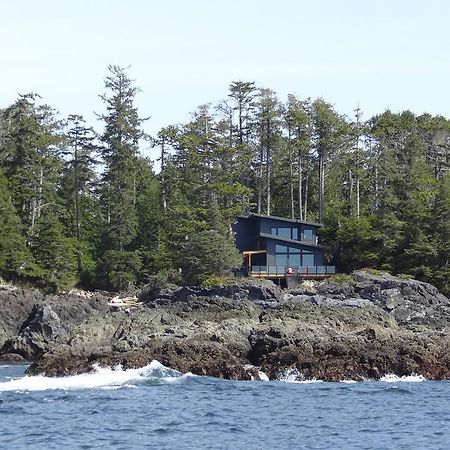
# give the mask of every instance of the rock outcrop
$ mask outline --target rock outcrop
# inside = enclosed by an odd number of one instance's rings
[[[281,378],[288,373],[299,379],[315,378],[329,380],[377,378],[388,373],[403,375],[417,373],[431,379],[450,379],[450,302],[431,285],[413,280],[404,280],[388,275],[375,275],[362,271],[354,273],[345,283],[330,279],[317,283],[309,282],[289,291],[282,291],[269,281],[244,280],[239,283],[205,289],[182,287],[167,289],[143,289],[139,297],[140,301],[131,308],[119,308],[103,294],[46,296],[19,290],[26,300],[8,291],[0,291],[0,329],[5,337],[0,352],[3,358],[21,357],[34,362],[28,370],[31,374],[63,375],[90,371],[94,363],[110,366],[120,364],[124,367],[141,367],[153,359],[181,371],[232,379],[257,379],[261,369],[272,379]]]

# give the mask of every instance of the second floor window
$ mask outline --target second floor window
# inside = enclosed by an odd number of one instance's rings
[[[306,241],[312,241],[314,240],[313,231],[312,229],[307,229],[303,230],[303,240]]]
[[[271,235],[278,236],[282,238],[296,240],[298,240],[298,229],[296,228],[284,227],[272,227],[271,230]]]

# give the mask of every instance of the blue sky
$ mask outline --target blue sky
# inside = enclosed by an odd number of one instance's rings
[[[228,86],[234,80],[255,81],[258,86],[273,88],[283,100],[290,93],[305,97],[323,97],[335,105],[338,111],[350,115],[359,102],[366,118],[389,108],[396,112],[404,109],[450,116],[450,26],[450,3],[445,0],[379,0],[375,2],[348,0],[276,0],[229,0],[225,1],[189,0],[80,0],[76,1],[50,0],[2,0],[0,4],[0,33],[1,51],[0,90],[1,108],[11,104],[19,93],[38,92],[44,101],[66,115],[71,113],[84,115],[88,122],[98,128],[93,111],[102,112],[103,107],[98,95],[102,93],[108,64],[131,66],[128,72],[142,90],[137,99],[141,116],[152,116],[146,127],[151,134],[167,124],[185,121],[198,105],[226,98]]]

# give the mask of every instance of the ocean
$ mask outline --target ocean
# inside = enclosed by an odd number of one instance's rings
[[[294,374],[287,373],[283,380],[267,381],[228,381],[179,373],[154,361],[143,369],[116,370],[99,368],[95,373],[61,378],[31,377],[24,376],[25,365],[0,365],[0,449],[20,449],[266,449],[450,449],[450,382],[425,381],[421,376],[401,378],[389,376],[380,381],[328,383],[317,380],[293,382]]]

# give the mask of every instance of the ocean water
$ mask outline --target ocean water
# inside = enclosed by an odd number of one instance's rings
[[[154,361],[145,368],[134,370],[97,369],[96,373],[62,378],[24,377],[24,365],[0,365],[0,449],[289,449],[450,449],[450,382],[431,382],[419,377],[398,378],[391,376],[379,381],[328,383],[312,380],[308,382],[292,382],[296,374],[287,372],[281,381],[227,381],[176,372]]]

